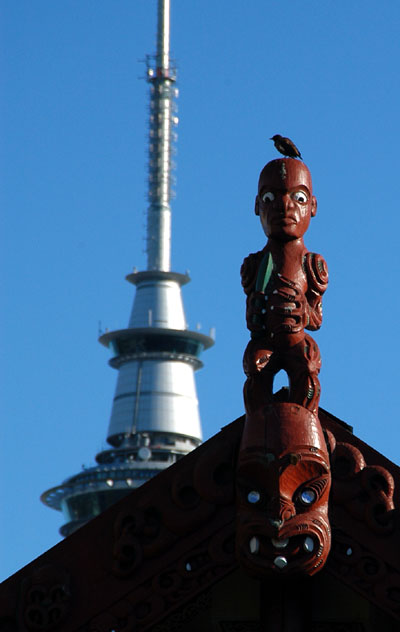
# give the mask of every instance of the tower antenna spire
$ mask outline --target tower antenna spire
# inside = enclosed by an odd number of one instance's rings
[[[158,0],[158,14],[157,37],[157,67],[167,70],[169,66],[170,42],[170,0]]]
[[[177,95],[175,68],[171,64],[169,54],[170,24],[170,0],[158,0],[157,50],[155,56],[147,56],[147,80],[150,86],[148,193],[147,226],[147,266],[145,270],[132,272],[125,278],[137,287],[131,314],[127,328],[101,334],[99,341],[114,353],[108,364],[119,371],[107,437],[109,448],[96,455],[96,465],[66,479],[62,484],[43,493],[41,498],[45,504],[64,513],[67,522],[59,529],[62,535],[68,535],[112,504],[198,446],[202,439],[201,427],[194,375],[195,370],[203,366],[198,356],[215,342],[211,337],[187,328],[180,287],[191,280],[187,275],[171,271],[171,237],[172,155],[175,136],[173,128],[178,122],[174,99]]]
[[[173,126],[177,123],[176,108],[174,97],[178,95],[175,87],[176,75],[175,68],[171,68],[169,53],[170,31],[170,0],[158,0],[157,51],[154,60],[155,64],[151,64],[151,58],[147,56],[147,79],[150,84],[149,151],[149,178],[148,195],[149,205],[147,215],[147,269],[170,271],[171,235],[171,211],[170,202],[172,195],[172,161],[173,143],[176,136],[173,131]]]

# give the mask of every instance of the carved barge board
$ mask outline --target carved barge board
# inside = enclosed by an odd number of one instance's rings
[[[19,571],[0,586],[0,632],[112,632],[137,632],[151,629],[207,591],[211,586],[238,568],[234,553],[235,508],[233,495],[236,458],[244,421],[242,417],[222,429],[219,433],[176,464],[138,489],[97,518]],[[389,614],[393,619],[400,620],[400,531],[399,517],[400,469],[351,433],[341,421],[320,408],[319,417],[323,428],[335,436],[337,453],[332,455],[332,488],[330,504],[330,521],[333,529],[332,550],[324,570]]]

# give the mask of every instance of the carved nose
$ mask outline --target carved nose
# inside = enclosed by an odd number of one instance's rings
[[[293,506],[291,504],[285,503],[281,503],[280,508],[279,516],[282,521],[283,522],[289,520],[295,515],[295,511]]]
[[[271,512],[273,517],[269,518],[270,524],[276,528],[281,528],[284,522],[289,520],[296,514],[295,509],[292,503],[285,499],[280,498],[274,503],[275,507],[273,509],[271,506],[272,511]]]
[[[282,212],[286,212],[288,209],[293,207],[293,201],[290,195],[288,194],[286,194],[282,196],[281,203],[281,208]]]

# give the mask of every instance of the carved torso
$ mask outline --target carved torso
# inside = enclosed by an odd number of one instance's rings
[[[326,263],[322,256],[308,251],[302,242],[295,248],[291,248],[289,253],[269,241],[264,249],[245,258],[241,268],[242,285],[247,296],[246,309],[246,320],[253,339],[263,337],[267,339],[270,346],[275,349],[281,346],[292,346],[304,338],[304,329],[315,330],[321,326],[322,318],[322,295],[326,289],[328,281],[328,275]],[[264,269],[269,278],[265,279]]]

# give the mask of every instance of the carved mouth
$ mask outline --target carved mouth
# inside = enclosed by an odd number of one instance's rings
[[[287,571],[294,570],[298,567],[306,568],[313,568],[316,563],[316,559],[320,557],[324,548],[317,537],[311,534],[302,534],[284,538],[273,538],[262,535],[254,535],[248,540],[246,558],[252,563],[258,564],[267,562],[271,568],[282,571],[287,570]]]
[[[297,221],[295,217],[289,216],[279,216],[281,217],[277,217],[272,220],[272,224],[278,226],[287,226],[292,225],[297,223]]]

